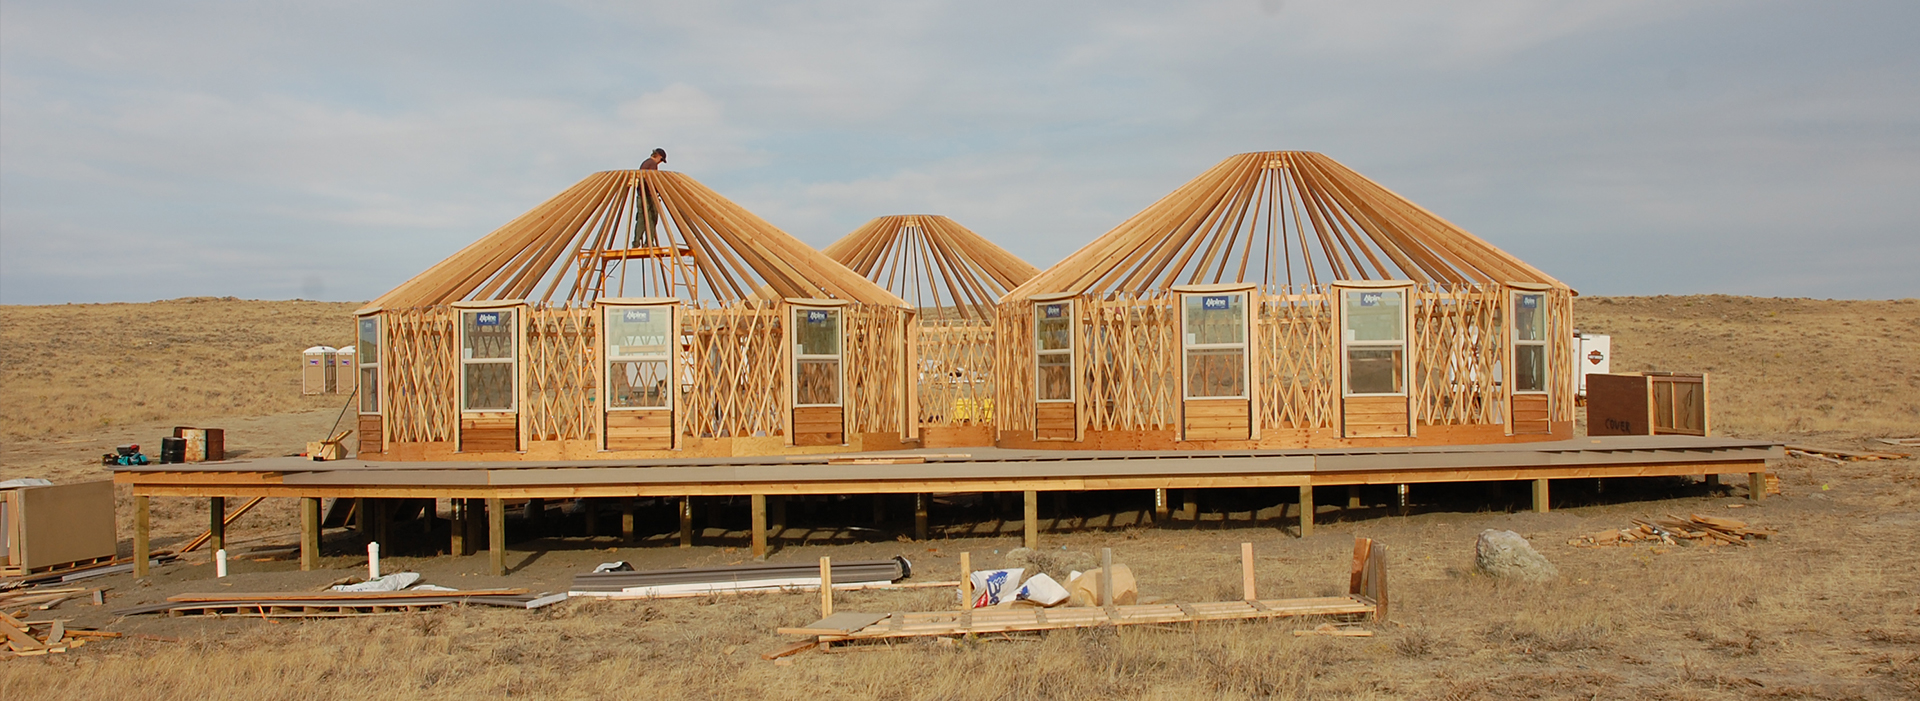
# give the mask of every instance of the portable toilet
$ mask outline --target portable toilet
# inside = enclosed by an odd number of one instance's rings
[[[337,349],[334,354],[333,375],[333,391],[338,394],[352,394],[357,386],[356,359],[356,350],[354,346],[348,346]]]
[[[303,351],[302,382],[302,390],[305,395],[325,394],[332,390],[331,376],[336,349],[328,346],[314,346]]]

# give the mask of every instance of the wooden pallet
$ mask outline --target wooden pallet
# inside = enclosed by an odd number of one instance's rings
[[[1386,547],[1366,538],[1356,538],[1348,596],[1281,599],[1253,599],[1251,585],[1251,546],[1243,547],[1243,569],[1249,599],[1237,601],[1042,608],[1025,607],[926,612],[894,612],[883,614],[840,612],[804,627],[777,629],[780,634],[807,636],[823,650],[837,645],[927,637],[957,636],[1117,626],[1314,617],[1329,617],[1345,620],[1383,620],[1388,612],[1385,565]],[[802,643],[771,653],[773,659],[810,649]]]
[[[179,617],[194,615],[216,617],[279,618],[330,618],[401,614],[448,606],[455,602],[442,601],[404,604],[325,604],[319,605],[270,603],[248,604],[237,604],[222,602],[211,602],[203,604],[186,604],[173,607],[167,611],[168,616]]]
[[[0,567],[0,576],[11,577],[26,577],[47,574],[62,574],[104,564],[110,564],[114,561],[116,556],[109,555],[65,563],[28,568],[13,566]]]

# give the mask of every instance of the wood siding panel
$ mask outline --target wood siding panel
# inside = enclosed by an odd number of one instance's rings
[[[1186,400],[1183,408],[1184,436],[1187,441],[1208,440],[1249,440],[1251,433],[1251,410],[1248,400],[1229,399],[1225,400]]]
[[[1587,434],[1591,436],[1632,435],[1652,435],[1652,422],[1649,413],[1649,385],[1646,377],[1635,375],[1589,374],[1587,380],[1588,384],[1587,415]]]
[[[1055,402],[1037,404],[1036,421],[1036,440],[1060,440],[1071,441],[1075,439],[1075,430],[1076,412],[1073,403]]]
[[[490,414],[464,414],[461,419],[460,450],[464,452],[515,452],[520,449],[518,439],[518,414]]]
[[[1511,431],[1516,434],[1545,434],[1551,432],[1549,396],[1545,394],[1517,394],[1512,397],[1513,412],[1511,419]]]
[[[845,443],[843,407],[801,407],[794,409],[793,416],[794,445],[801,446],[837,445]]]
[[[1344,435],[1348,437],[1403,437],[1409,435],[1409,420],[1407,398],[1398,396],[1376,397],[1345,397],[1343,404]]]
[[[611,411],[606,416],[607,450],[661,450],[672,449],[673,416],[670,410],[640,410],[636,411]]]
[[[356,454],[379,453],[384,452],[384,442],[383,425],[381,415],[359,415],[357,423],[357,432],[358,440]]]

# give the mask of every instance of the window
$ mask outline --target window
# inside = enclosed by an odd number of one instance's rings
[[[462,411],[513,411],[515,407],[515,344],[517,333],[514,309],[471,310],[462,312]]]
[[[1346,395],[1396,395],[1405,393],[1405,364],[1406,354],[1405,331],[1405,292],[1401,290],[1342,289],[1344,312],[1344,345],[1346,357]]]
[[[1073,401],[1073,316],[1071,303],[1063,301],[1036,304],[1035,343],[1037,359],[1036,401]]]
[[[603,309],[606,350],[608,409],[671,408],[673,399],[671,387],[671,365],[673,346],[673,309],[669,307],[626,307],[608,306]]]
[[[1247,396],[1247,296],[1243,293],[1183,295],[1183,320],[1185,364],[1185,397],[1193,399],[1210,398],[1243,398]]]
[[[359,368],[358,385],[360,396],[360,412],[368,414],[380,413],[379,354],[380,330],[380,321],[378,316],[366,316],[358,319],[358,336],[355,348],[355,353]]]
[[[794,357],[795,367],[794,406],[839,406],[841,402],[841,358],[840,309],[796,308],[794,312]]]
[[[1536,293],[1517,293],[1513,296],[1514,302],[1512,315],[1513,323],[1514,358],[1513,387],[1514,392],[1546,392],[1547,350],[1544,309],[1544,295]]]

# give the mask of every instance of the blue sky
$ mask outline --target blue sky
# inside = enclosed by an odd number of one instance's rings
[[[1920,297],[1920,4],[1891,2],[1236,2],[415,3],[116,3],[10,1],[0,7],[0,303],[149,301],[191,295],[369,300],[595,170],[635,166],[656,145],[671,151],[670,169],[684,171],[811,244],[822,247],[875,215],[944,213],[1044,268],[1228,155],[1253,150],[1319,150],[1590,294],[1737,294],[1850,298]]]

